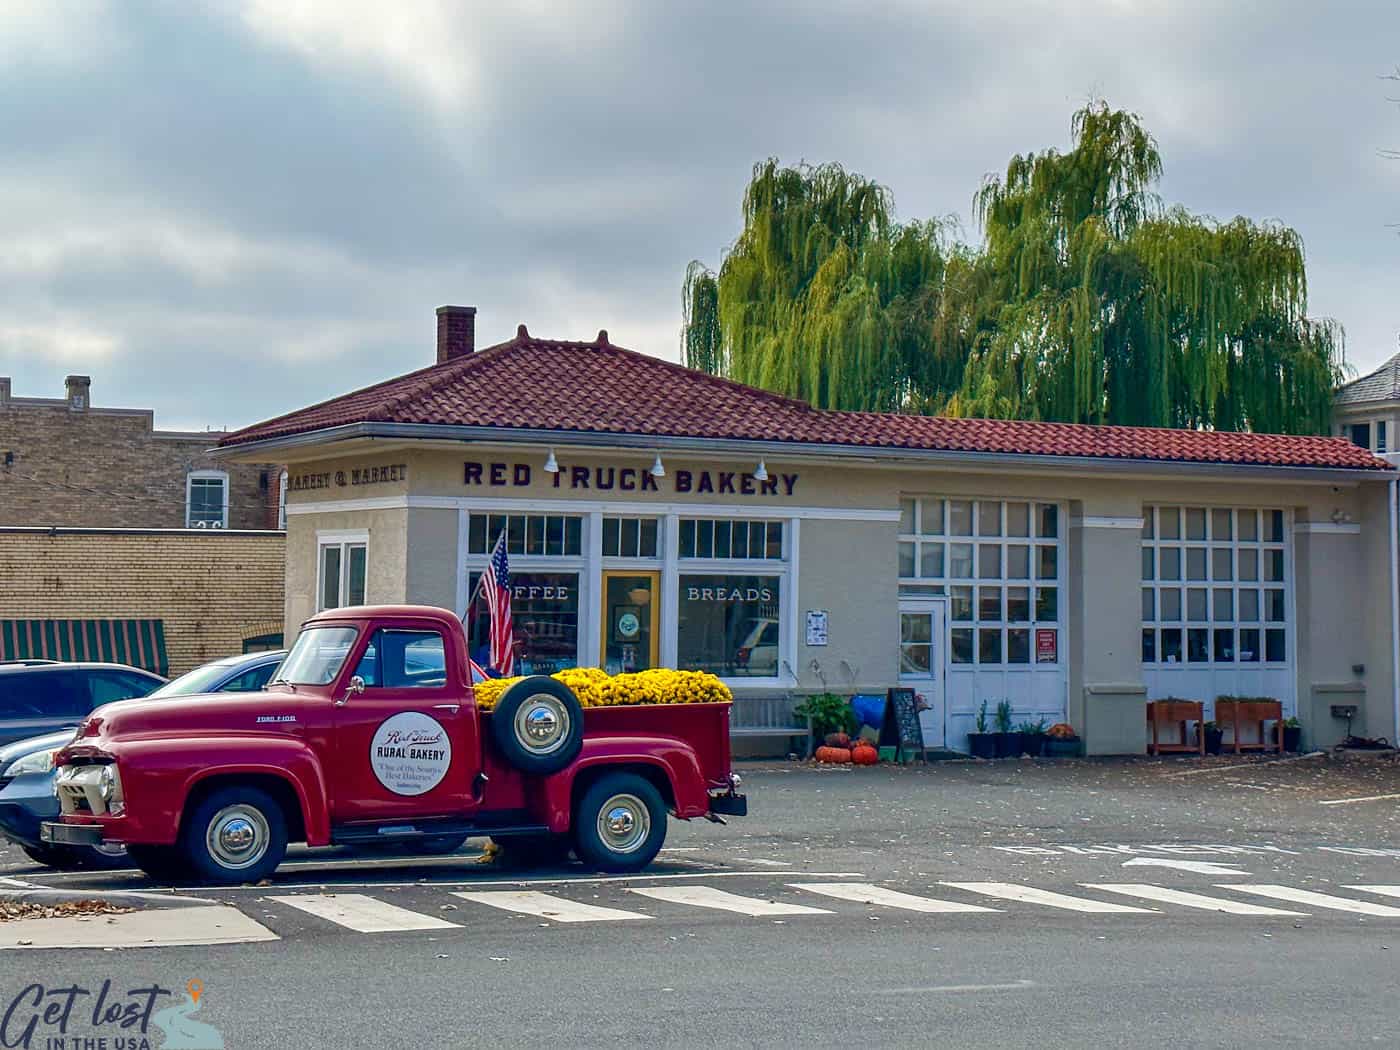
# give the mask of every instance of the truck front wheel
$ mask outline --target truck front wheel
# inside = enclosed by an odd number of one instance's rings
[[[203,881],[226,884],[257,882],[273,873],[284,857],[288,839],[285,816],[279,802],[258,788],[235,785],[214,791],[195,806],[188,816],[181,833],[180,850],[196,877]]]
[[[610,873],[628,873],[642,870],[655,858],[666,838],[667,807],[656,787],[643,777],[629,773],[610,773],[601,777],[584,792],[575,808],[573,828],[575,851],[585,865]]]

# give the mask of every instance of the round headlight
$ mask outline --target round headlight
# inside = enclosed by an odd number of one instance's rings
[[[113,793],[115,781],[115,777],[111,765],[103,765],[98,780],[98,790],[101,797],[104,801],[110,800]]]
[[[53,770],[55,750],[43,750],[26,755],[11,763],[3,772],[4,777],[14,777],[22,775],[45,774]]]

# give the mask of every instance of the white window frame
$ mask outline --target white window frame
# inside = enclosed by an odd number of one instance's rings
[[[908,495],[901,496],[901,511],[912,502],[912,532],[905,532],[902,520],[897,541],[899,545],[913,544],[914,576],[899,574],[901,592],[910,597],[947,596],[947,668],[951,674],[981,668],[1010,671],[1057,670],[1066,665],[1065,636],[1067,588],[1067,538],[1070,522],[1065,504],[1049,499],[970,496],[958,494]],[[951,545],[971,544],[973,557],[971,577],[951,577]],[[1028,620],[1013,622],[1007,618],[1008,591],[1014,586],[1028,589]],[[970,503],[972,534],[958,537],[950,532],[950,505],[954,503]],[[984,622],[980,615],[980,588],[997,587],[1001,592],[1001,618]],[[923,562],[921,544],[943,546],[943,575],[917,576]],[[1029,518],[1027,536],[1012,536],[1007,533],[1007,506],[1026,504]],[[1001,629],[1000,660],[993,663],[980,661],[981,631]],[[1051,629],[1056,630],[1056,660],[1037,664],[1036,631]],[[967,662],[953,662],[952,631],[972,630],[972,659]],[[1027,630],[1028,660],[1022,664],[1009,662],[1009,631]],[[961,586],[972,589],[972,620],[954,620],[953,591]],[[1028,547],[1028,577],[1008,576],[1008,547]],[[1056,590],[1056,615],[1053,620],[1036,617],[1038,589],[1053,586]],[[999,546],[999,574],[993,578],[980,576],[981,547]],[[982,536],[979,506],[999,504],[999,533]],[[1038,575],[1038,548],[1054,548],[1056,564],[1053,578]],[[940,532],[923,532],[923,514],[935,503],[941,504],[943,517]],[[1053,538],[1040,535],[1039,511],[1042,506],[1056,509],[1056,533]]]
[[[1152,551],[1152,579],[1139,579],[1140,592],[1153,591],[1153,618],[1142,617],[1141,631],[1154,631],[1153,660],[1142,660],[1142,667],[1161,670],[1197,669],[1286,670],[1293,666],[1298,634],[1295,612],[1295,571],[1292,541],[1292,514],[1287,508],[1191,503],[1145,504],[1141,551]],[[1181,659],[1175,663],[1163,660],[1162,629],[1179,629],[1182,633]],[[1187,580],[1187,550],[1202,547],[1206,552],[1206,580]],[[1178,579],[1165,581],[1161,578],[1161,549],[1170,547],[1181,551]],[[1179,620],[1162,620],[1161,596],[1163,588],[1182,592]],[[1257,661],[1240,660],[1240,631],[1257,630],[1259,634]],[[1178,539],[1163,539],[1161,535],[1161,510],[1178,510],[1181,527]],[[1206,523],[1206,539],[1187,539],[1187,511],[1204,510]],[[1205,589],[1207,620],[1189,620],[1189,593],[1193,589]],[[1240,591],[1259,592],[1258,620],[1240,619]],[[1190,630],[1207,630],[1207,661],[1190,660]],[[1216,660],[1215,631],[1232,629],[1234,644],[1231,660]],[[1267,631],[1284,631],[1284,660],[1267,661]],[[1228,549],[1231,553],[1231,579],[1215,579],[1213,551]],[[1240,551],[1258,552],[1255,580],[1240,580]],[[1240,514],[1258,514],[1258,531],[1256,540],[1240,540]],[[1223,510],[1231,514],[1231,539],[1216,539],[1214,514]],[[1277,552],[1283,561],[1283,581],[1266,579],[1266,555]],[[1215,619],[1216,590],[1231,592],[1231,618]],[[1268,591],[1282,590],[1283,620],[1268,619]],[[1265,539],[1269,514],[1281,513],[1281,539]]]
[[[278,480],[278,511],[277,528],[284,531],[287,527],[287,491],[289,476],[287,469],[283,469],[280,473]]]
[[[317,532],[316,561],[316,582],[315,603],[317,613],[330,608],[341,608],[348,604],[350,549],[362,546],[365,550],[365,602],[369,602],[369,561],[368,556],[369,532],[365,530],[336,530]],[[333,547],[340,547],[340,558],[338,588],[338,603],[334,606],[324,606],[324,550]]]
[[[222,482],[223,490],[222,520],[215,528],[225,529],[229,528],[230,486],[229,475],[227,471],[211,469],[188,471],[186,478],[186,507],[185,524],[186,528],[209,528],[209,525],[197,525],[192,520],[192,498],[193,484],[195,480],[218,480]]]

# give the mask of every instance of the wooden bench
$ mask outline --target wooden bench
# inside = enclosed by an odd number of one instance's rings
[[[1149,755],[1195,752],[1201,755],[1205,754],[1204,707],[1203,702],[1180,700],[1159,700],[1147,702],[1146,715],[1151,735],[1148,751]],[[1162,743],[1159,730],[1174,724],[1179,728],[1179,743]],[[1188,722],[1197,722],[1197,743],[1189,743]]]
[[[798,700],[788,695],[773,696],[735,697],[730,712],[730,738],[755,738],[759,737],[782,738],[803,737],[802,754],[808,755],[811,745],[811,729],[809,720],[793,713]]]
[[[1223,733],[1228,727],[1231,733],[1234,754],[1238,754],[1245,750],[1276,750],[1283,753],[1283,724],[1282,703],[1276,700],[1262,699],[1228,699],[1217,698],[1215,709],[1215,721]],[[1241,743],[1240,731],[1243,726],[1252,724],[1258,725],[1259,742]],[[1268,721],[1275,722],[1275,739],[1271,744],[1265,726]]]

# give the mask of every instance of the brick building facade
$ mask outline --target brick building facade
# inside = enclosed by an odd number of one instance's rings
[[[51,525],[100,528],[182,528],[195,526],[261,530],[279,528],[280,466],[273,464],[226,464],[213,460],[206,452],[223,434],[156,430],[151,410],[92,407],[89,376],[68,376],[65,399],[14,397],[9,378],[0,377],[0,526]]]
[[[40,637],[109,637],[111,625],[141,621],[158,626],[163,652],[148,654],[150,669],[179,674],[213,658],[281,645],[284,585],[285,535],[280,526],[283,470],[277,463],[227,464],[207,455],[222,433],[156,430],[151,410],[92,407],[90,378],[69,375],[64,399],[14,397],[10,380],[0,376],[0,660],[58,653],[33,649]],[[123,651],[100,649],[82,655],[137,662]]]

